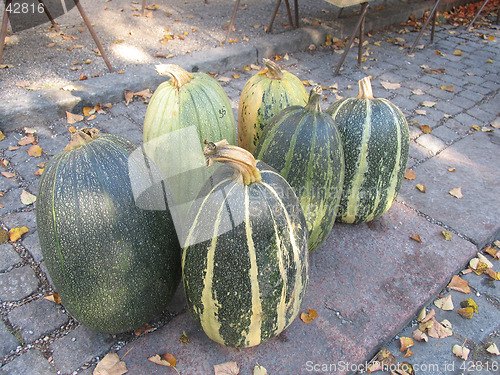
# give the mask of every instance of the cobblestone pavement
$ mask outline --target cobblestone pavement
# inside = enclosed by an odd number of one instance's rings
[[[319,84],[327,87],[322,105],[324,109],[339,96],[348,97],[357,95],[357,80],[371,74],[375,97],[385,97],[401,108],[410,123],[411,145],[409,166],[416,174],[416,180],[405,180],[397,202],[382,220],[354,227],[336,225],[328,242],[311,255],[313,267],[312,279],[328,273],[326,251],[335,251],[335,263],[346,265],[341,270],[355,270],[337,275],[338,280],[331,281],[338,292],[323,292],[328,286],[312,282],[304,308],[316,308],[321,318],[306,327],[297,319],[287,330],[288,347],[277,338],[260,350],[244,351],[223,350],[199,334],[188,319],[181,290],[163,316],[151,324],[157,330],[137,338],[131,333],[114,336],[92,331],[78,324],[61,305],[47,301],[42,297],[53,292],[37,236],[34,205],[24,205],[19,198],[24,190],[36,195],[39,181],[35,171],[68,143],[69,136],[67,120],[54,118],[49,127],[32,124],[43,154],[39,157],[28,156],[29,144],[15,149],[25,130],[9,131],[0,142],[0,159],[8,160],[8,165],[0,167],[1,175],[0,224],[4,229],[26,226],[29,230],[20,240],[0,244],[0,374],[90,374],[100,358],[109,351],[118,351],[132,374],[166,373],[145,359],[168,350],[179,360],[177,367],[182,374],[212,374],[212,365],[237,357],[242,365],[241,374],[250,374],[256,362],[267,368],[270,374],[347,373],[353,370],[332,369],[332,363],[364,363],[386,344],[396,358],[420,366],[418,373],[455,374],[496,374],[500,360],[484,351],[492,342],[500,346],[500,297],[498,286],[484,275],[468,274],[464,276],[472,288],[472,296],[479,306],[479,313],[470,320],[463,319],[456,312],[459,302],[471,297],[452,290],[455,311],[437,311],[437,320],[449,319],[455,331],[454,337],[417,344],[413,347],[414,356],[403,359],[397,336],[411,336],[416,312],[433,301],[437,295],[448,295],[446,286],[453,275],[463,269],[476,251],[500,238],[500,191],[497,184],[500,179],[500,66],[499,29],[493,26],[473,31],[445,25],[437,28],[435,43],[408,56],[405,47],[417,37],[415,32],[401,33],[402,27],[369,35],[365,48],[366,58],[360,70],[356,66],[354,49],[349,55],[339,77],[331,74],[340,56],[327,47],[317,46],[304,52],[291,53],[278,63],[312,85]],[[104,132],[119,133],[139,145],[142,139],[142,125],[147,105],[137,99],[128,105],[119,103],[86,123],[77,123],[76,127],[93,126]],[[236,112],[240,93],[246,81],[254,72],[241,68],[219,72],[218,77],[232,78],[221,82]],[[471,348],[470,363],[459,360],[450,351],[454,343]],[[188,350],[177,340],[184,329],[194,336]],[[448,194],[449,189],[462,186],[463,199],[457,199]],[[424,243],[420,244],[407,238],[411,234],[420,234]],[[440,230],[448,230],[453,236],[449,242],[442,238]],[[322,331],[326,341],[315,342],[312,337]],[[383,232],[391,234],[389,244],[380,238]],[[416,183],[427,186],[426,194],[415,188]],[[361,314],[357,300],[370,308]],[[429,125],[431,132],[423,132],[419,125]],[[490,369],[472,367],[473,364],[489,365]],[[495,271],[500,271],[499,262],[494,262]],[[398,86],[387,90],[387,82]],[[372,273],[375,263],[380,271]],[[428,33],[421,42],[428,43]]]

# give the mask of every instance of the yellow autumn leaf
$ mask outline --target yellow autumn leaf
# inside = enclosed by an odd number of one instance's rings
[[[472,130],[479,131],[482,129],[477,125],[472,125],[470,128]]]
[[[445,91],[452,92],[456,91],[455,90],[455,87],[452,85],[441,85],[440,88]]]
[[[409,348],[415,345],[413,341],[412,338],[406,337],[400,337],[400,351],[403,352],[407,350]]]
[[[6,243],[9,239],[9,232],[1,228],[0,229],[0,244]]]
[[[426,191],[426,186],[422,184],[418,184],[415,186],[420,192],[425,193]]]
[[[260,365],[256,365],[254,368],[253,373],[253,375],[268,375],[267,369]]]
[[[62,302],[57,292],[55,292],[55,293],[44,296],[43,298],[47,300],[55,303],[58,304],[62,303]]]
[[[1,142],[4,138],[5,140],[5,136],[1,130],[0,131],[0,140]]]
[[[86,118],[87,117],[95,113],[95,111],[94,107],[84,107],[83,110],[83,114]]]
[[[11,242],[15,242],[19,240],[23,235],[29,232],[29,229],[25,226],[21,227],[19,227],[13,228],[9,230],[9,237]]]
[[[462,308],[471,307],[473,310],[473,312],[478,313],[478,306],[475,301],[471,298],[470,298],[466,300],[461,302],[460,305]]]
[[[456,49],[453,53],[453,55],[458,56],[462,56],[463,54],[463,52],[462,51],[457,49],[457,51]]]
[[[29,156],[36,157],[40,157],[42,152],[42,148],[38,145],[32,145],[28,150],[27,152]]]
[[[443,236],[445,240],[450,241],[452,237],[452,235],[449,231],[443,230],[442,229],[441,233]]]
[[[472,307],[467,307],[457,310],[457,312],[462,318],[467,319],[472,319],[474,311]]]
[[[420,235],[416,234],[411,235],[410,236],[409,235],[410,239],[412,239],[417,242],[422,243],[422,241]]]
[[[303,322],[308,324],[312,322],[318,315],[318,314],[315,310],[311,309],[308,309],[308,313],[302,313],[300,317]]]
[[[82,115],[70,113],[71,112],[66,111],[67,121],[68,124],[72,124],[71,125],[81,121],[84,119],[84,116]]]
[[[164,353],[160,355],[151,356],[153,357],[148,358],[148,360],[156,364],[168,367],[173,367],[174,369],[177,361],[175,357],[172,354],[168,353]]]
[[[410,169],[406,169],[404,178],[410,180],[414,180],[416,177],[416,175],[414,171]]]
[[[431,129],[429,125],[420,125],[420,127],[421,131],[425,134],[427,134],[431,133]]]
[[[445,297],[438,299],[434,301],[434,305],[440,309],[447,311],[451,311],[455,308],[454,307],[452,300],[451,294],[450,294]]]
[[[36,200],[36,196],[30,193],[25,190],[23,190],[20,196],[21,202],[26,205],[30,205],[33,204]]]

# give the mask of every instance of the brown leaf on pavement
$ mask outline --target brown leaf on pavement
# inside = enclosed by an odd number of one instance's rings
[[[415,186],[420,192],[425,193],[426,191],[426,186],[422,184],[418,184]]]
[[[128,370],[126,366],[125,362],[121,361],[117,353],[107,353],[101,360],[97,365],[93,372],[93,375],[121,375],[127,373]]]
[[[465,319],[471,319],[473,316],[474,311],[472,307],[467,307],[457,310],[457,313]]]
[[[21,202],[26,205],[30,205],[33,204],[36,200],[36,196],[30,193],[25,190],[23,190],[20,196]]]
[[[461,186],[459,186],[459,187],[451,189],[449,192],[450,195],[458,199],[464,198],[463,197],[463,195],[461,191]]]
[[[463,279],[459,276],[458,275],[454,275],[451,280],[447,287],[453,290],[454,290],[467,294],[471,292],[471,290],[467,281]]]
[[[391,83],[387,81],[382,81],[380,82],[383,87],[388,90],[395,90],[400,88],[401,86],[401,84],[399,83]]]
[[[132,90],[124,90],[124,92],[125,104],[128,105],[133,99],[133,97],[134,95]]]
[[[461,346],[457,344],[455,344],[452,349],[453,354],[454,354],[459,358],[464,359],[462,360],[467,360],[469,355],[470,351],[469,349],[463,346]]]
[[[410,169],[406,169],[404,178],[410,180],[414,180],[416,177],[416,175],[414,171]]]
[[[452,92],[456,91],[455,90],[455,87],[452,85],[441,85],[440,88],[445,91]]]
[[[413,331],[412,335],[413,339],[418,340],[416,341],[421,341],[428,342],[428,337],[424,332],[419,329],[417,329]]]
[[[37,140],[35,136],[31,135],[28,135],[23,137],[18,141],[18,145],[20,146],[24,146],[29,144],[33,144],[36,143]]]
[[[303,322],[308,324],[312,322],[318,315],[318,314],[315,310],[311,309],[308,309],[308,313],[302,313],[300,317]]]
[[[69,124],[74,124],[84,120],[84,116],[79,114],[74,114],[67,111],[66,110],[67,122]]]
[[[427,332],[428,336],[439,339],[451,336],[453,333],[451,326],[448,321],[444,320],[444,321],[440,323],[434,318],[429,322],[433,322],[432,326],[427,330]]]
[[[55,293],[44,296],[43,298],[49,301],[59,304],[62,302],[57,292],[55,292]]]
[[[438,299],[434,301],[434,305],[440,309],[447,311],[452,311],[454,307],[453,304],[451,294],[450,294],[445,297]]]
[[[417,242],[422,243],[422,241],[420,235],[416,234],[408,236],[411,237],[409,238]]]
[[[413,341],[412,338],[406,337],[400,337],[400,351],[403,352],[407,350],[409,348],[415,345]]]
[[[15,242],[19,240],[24,234],[28,233],[29,229],[25,226],[21,227],[18,227],[10,229],[9,232],[10,241],[13,242]]]
[[[137,328],[133,331],[135,336],[140,336],[147,333],[151,332],[155,330],[149,323],[146,323],[146,324],[142,326]]]
[[[488,246],[482,250],[484,252],[488,254],[494,258],[494,259],[499,260],[500,258],[500,251],[499,251],[495,249],[490,246]]]
[[[27,151],[28,155],[34,157],[40,157],[42,152],[42,148],[38,145],[32,145]]]
[[[236,362],[232,361],[231,362],[227,362],[213,366],[214,368],[214,375],[238,375],[240,370],[239,367]]]
[[[420,125],[420,127],[421,131],[425,134],[427,134],[431,133],[431,129],[429,125]]]
[[[148,360],[156,364],[173,368],[179,375],[179,373],[175,366],[177,361],[175,357],[172,354],[168,353],[164,353],[160,355],[151,356],[153,357],[148,358]]]

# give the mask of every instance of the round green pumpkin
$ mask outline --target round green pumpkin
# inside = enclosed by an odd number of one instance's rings
[[[36,206],[37,230],[43,255],[51,278],[64,306],[75,319],[93,330],[111,333],[125,332],[141,326],[160,314],[165,308],[177,288],[181,276],[180,257],[180,246],[168,210],[144,210],[137,207],[131,183],[131,178],[147,180],[149,172],[136,164],[131,156],[137,146],[121,136],[100,133],[95,129],[85,129],[77,132],[68,146],[48,162],[40,181]],[[148,195],[146,191],[140,198],[147,204]],[[129,170],[134,172],[129,178]]]
[[[225,139],[232,144],[236,144],[236,126],[233,111],[228,97],[221,85],[210,75],[203,73],[190,73],[176,65],[170,64],[156,66],[159,74],[169,76],[170,80],[164,82],[158,86],[150,100],[145,116],[143,132],[143,144],[145,152],[159,168],[169,189],[172,193],[169,203],[175,224],[179,228],[183,221],[191,203],[203,184],[213,171],[206,168],[203,156],[204,139]]]
[[[296,76],[291,73],[281,69],[276,63],[265,58],[263,62],[266,67],[250,78],[246,83],[243,89],[240,97],[238,113],[238,146],[243,148],[253,153],[264,128],[276,114],[285,108],[296,105],[304,106],[307,102],[308,94],[302,82]]]
[[[374,98],[369,77],[366,77],[359,81],[359,95],[354,98],[345,98],[334,103],[325,111],[330,114],[341,135],[345,160],[345,178],[337,220],[347,223],[355,223],[368,222],[381,216],[390,208],[398,193],[404,176],[409,155],[409,131],[407,122],[401,110],[389,101],[383,98]]]
[[[340,135],[333,122],[331,116],[321,111],[320,102],[322,92],[321,87],[317,86],[311,90],[309,101],[305,107],[297,106],[286,108],[273,118],[265,128],[255,151],[256,158],[263,161],[278,171],[287,181],[291,185],[299,199],[304,212],[309,232],[309,250],[313,251],[321,245],[331,232],[336,217],[340,199],[344,176],[344,158]]]
[[[287,327],[297,316],[308,282],[308,232],[300,204],[288,183],[276,171],[260,161],[256,162],[252,155],[243,149],[235,146],[230,147],[222,141],[215,144],[210,142],[205,149],[210,163],[221,161],[227,164],[219,167],[204,187],[190,212],[182,261],[183,281],[189,309],[195,321],[212,340],[229,347],[251,347],[275,337]]]

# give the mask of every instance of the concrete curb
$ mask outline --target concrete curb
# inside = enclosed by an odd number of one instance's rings
[[[74,91],[66,91],[59,88],[52,88],[35,91],[29,91],[12,99],[0,102],[0,129],[5,132],[33,125],[36,121],[41,125],[60,117],[64,117],[66,111],[78,113],[86,106],[92,106],[98,103],[116,103],[123,100],[123,93],[125,89],[137,91],[148,88],[154,91],[165,78],[156,74],[153,63],[130,68],[123,74],[112,73],[85,81],[73,82]],[[228,45],[208,51],[201,51],[169,59],[168,62],[179,65],[190,71],[220,71],[242,66],[252,62],[258,62],[262,57],[289,52],[301,51],[312,44],[319,45],[324,41],[327,34],[334,35],[340,38],[347,38],[351,33],[357,21],[357,14],[333,21],[333,26],[304,27],[281,34],[270,34],[248,44],[236,44]],[[428,0],[384,10],[383,14],[375,13],[368,13],[364,30],[375,30],[406,21],[412,14],[419,18],[433,6],[433,1]],[[445,11],[467,2],[466,0],[444,0],[440,5],[440,10]]]

